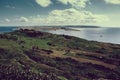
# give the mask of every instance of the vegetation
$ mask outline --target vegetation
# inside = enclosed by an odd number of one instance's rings
[[[31,30],[25,29],[21,29],[16,31],[8,33],[0,34],[0,79],[3,80],[105,80],[103,79],[110,80],[120,80],[120,53],[119,55],[120,49],[120,45],[103,43],[99,42],[89,41],[82,39],[70,36],[62,35],[58,35],[42,32]]]

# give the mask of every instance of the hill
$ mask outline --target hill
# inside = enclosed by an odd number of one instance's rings
[[[2,34],[0,34],[0,79],[3,80],[120,80],[120,53],[120,45],[114,44],[104,43],[92,41],[88,41],[84,39],[77,38],[72,36],[61,35],[57,35],[38,31],[26,29],[21,29],[16,31]]]

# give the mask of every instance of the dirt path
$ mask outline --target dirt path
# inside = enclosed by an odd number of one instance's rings
[[[90,63],[100,65],[110,69],[112,69],[116,68],[116,65],[114,65],[102,62],[103,61],[92,60],[83,58],[79,58],[71,57],[70,58],[80,62],[86,63]]]
[[[59,57],[66,58],[70,58],[83,63],[90,63],[103,66],[110,69],[113,69],[117,67],[118,66],[110,64],[100,61],[94,60],[82,58],[78,58],[70,56],[68,56],[64,55],[64,51],[55,51],[54,49],[54,53],[53,53],[49,56],[54,57]],[[92,55],[97,53],[91,53]],[[103,54],[102,56],[104,56]],[[101,56],[101,55],[100,54],[100,56]]]
[[[78,53],[88,55],[100,56],[104,56],[103,57],[107,55],[99,53],[84,51],[78,50],[71,50],[71,52],[76,53]]]

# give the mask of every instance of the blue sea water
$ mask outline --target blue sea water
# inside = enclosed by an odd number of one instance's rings
[[[57,34],[64,35],[62,34],[67,35],[68,35],[77,37],[85,39],[92,41],[96,41],[103,42],[111,43],[120,44],[120,28],[73,28],[79,30],[79,31],[66,30],[60,29],[62,30],[47,30],[47,32],[55,34]],[[10,32],[16,30],[14,29],[18,27],[0,27],[0,33],[6,32]]]
[[[6,27],[0,27],[0,33],[6,32],[10,32],[15,30],[17,27],[8,27],[4,26]]]
[[[49,32],[55,34],[61,34],[73,36],[85,39],[92,41],[96,41],[103,42],[111,43],[120,44],[120,28],[73,28],[81,31],[72,31],[66,30],[68,31],[64,30],[60,30],[48,31]]]

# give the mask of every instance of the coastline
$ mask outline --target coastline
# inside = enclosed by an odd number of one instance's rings
[[[97,79],[116,79],[120,78],[119,73],[120,73],[119,66],[120,65],[119,60],[120,45],[115,44],[111,44],[93,41],[90,41],[72,36],[63,35],[59,35],[38,31],[36,31],[32,29],[21,29],[15,31],[3,34],[0,34],[0,54],[1,52],[0,56],[0,66],[4,66],[5,67],[0,67],[0,75],[3,76],[9,76],[10,79],[24,79],[31,80],[28,78],[32,78],[32,80],[37,80],[36,77],[39,79],[44,80],[52,80],[50,79],[56,80],[63,79],[67,80],[84,79],[92,79],[90,80]],[[92,73],[97,73],[93,75],[96,77],[94,77],[88,76],[88,72],[90,76],[94,74]],[[14,78],[10,76],[11,75],[15,76],[14,77]],[[1,80],[4,78],[0,76]],[[112,76],[111,78],[107,76]],[[7,79],[7,77],[3,77],[6,79]],[[101,77],[101,75],[103,76],[105,77]],[[28,76],[23,76],[26,75]]]

